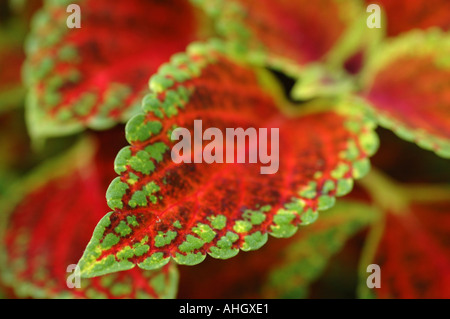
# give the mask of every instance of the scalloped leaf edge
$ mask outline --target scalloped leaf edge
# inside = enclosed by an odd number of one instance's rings
[[[437,28],[432,28],[428,30],[415,30],[407,32],[400,36],[386,41],[383,45],[372,51],[367,63],[362,71],[361,80],[365,91],[370,88],[377,71],[385,66],[398,57],[414,48],[414,53],[420,55],[431,53],[437,49],[450,51],[450,36],[446,33]],[[365,106],[375,119],[379,125],[394,132],[399,138],[416,144],[423,149],[431,151],[443,158],[450,159],[450,140],[433,135],[421,129],[414,129],[406,125],[400,121],[376,109],[369,101],[365,101]],[[444,57],[441,61],[444,67],[449,68],[450,73],[450,59]]]
[[[174,257],[164,257],[163,252],[156,252],[137,265],[141,268],[148,270],[157,269],[168,263],[171,258],[179,264],[186,265],[195,265],[203,261],[207,254],[214,258],[225,259],[233,257],[238,254],[239,250],[247,251],[259,249],[268,241],[268,234],[277,238],[287,238],[293,235],[299,227],[290,223],[296,216],[300,215],[302,220],[301,225],[306,225],[315,221],[318,216],[318,212],[332,207],[335,202],[335,197],[344,196],[353,189],[353,179],[359,179],[366,175],[370,169],[370,162],[368,158],[376,152],[379,146],[378,137],[374,130],[377,125],[361,111],[357,104],[348,104],[357,100],[346,100],[338,110],[344,115],[350,115],[345,124],[348,130],[360,133],[360,147],[365,152],[364,159],[356,159],[361,155],[358,151],[356,156],[349,151],[339,154],[340,161],[335,170],[336,185],[333,180],[328,180],[328,192],[337,188],[336,196],[322,195],[318,200],[318,207],[315,212],[311,209],[306,212],[301,211],[305,205],[305,200],[297,198],[275,214],[274,220],[278,221],[271,226],[271,231],[263,234],[259,231],[244,237],[244,242],[240,249],[234,248],[228,248],[237,235],[230,231],[218,241],[223,240],[223,250],[215,246],[210,247],[207,253],[191,253],[187,251],[185,256],[177,253]],[[233,60],[237,58],[232,47],[217,39],[204,43],[197,42],[188,46],[186,53],[179,53],[173,56],[170,62],[161,66],[158,72],[150,78],[149,85],[152,92],[143,99],[142,108],[144,112],[152,112],[160,118],[164,117],[163,111],[167,112],[170,108],[152,103],[156,94],[163,92],[167,93],[174,84],[173,79],[179,79],[179,83],[198,75],[201,69],[216,59],[213,52],[224,54]],[[100,221],[95,229],[92,238],[79,262],[82,277],[93,277],[112,272],[133,269],[136,265],[126,259],[117,261],[112,254],[98,262],[97,259],[102,250],[99,245],[105,229],[111,222],[109,217],[113,212],[109,212]],[[121,208],[117,202],[123,192],[124,185],[118,177],[111,183],[107,193],[107,200],[111,209]],[[305,188],[298,191],[306,197],[315,194],[319,191],[317,181],[311,181]],[[190,73],[188,77],[184,76],[178,78],[177,69],[181,62],[189,64]],[[221,229],[221,220],[226,217],[222,215],[209,216],[217,225],[216,229]],[[195,245],[195,239],[188,235],[182,244]],[[126,125],[127,136],[131,136],[131,130],[135,129],[134,125]],[[121,150],[116,157],[116,163],[121,161]],[[344,178],[345,173],[351,171],[351,178]],[[318,179],[322,176],[318,172],[314,178]],[[356,116],[363,118],[355,122]],[[205,227],[200,222],[197,227]],[[209,231],[215,232],[208,225]],[[349,160],[353,165],[348,167]],[[190,59],[193,55],[197,59]],[[354,144],[354,140],[349,141]]]

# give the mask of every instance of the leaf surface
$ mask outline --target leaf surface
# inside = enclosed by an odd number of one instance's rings
[[[66,23],[72,12],[66,12],[67,6],[74,1],[54,1],[46,0],[43,8],[34,18],[32,31],[26,44],[27,61],[24,74],[29,91],[27,105],[27,113],[29,129],[34,137],[58,136],[80,131],[84,128],[105,129],[117,123],[126,121],[138,110],[142,96],[148,91],[147,80],[157,69],[159,65],[168,60],[172,54],[185,49],[186,45],[196,38],[197,29],[192,8],[188,2],[183,0],[157,1],[135,0],[113,3],[103,0],[82,0],[77,2],[81,11],[81,28],[68,28]]]
[[[409,141],[413,141],[423,148],[434,151],[444,157],[450,157],[450,36],[435,30],[426,33],[418,32],[413,32],[390,42],[374,54],[366,71],[367,81],[367,91],[365,95],[376,114],[381,125],[392,130],[400,137]]]
[[[382,216],[373,223],[364,246],[360,263],[360,282],[358,288],[359,297],[368,298],[374,297],[407,299],[414,298],[449,298],[450,262],[448,250],[449,249],[450,191],[449,185],[443,184],[404,184],[396,182],[381,172],[374,169],[361,183],[369,194],[369,201],[382,212]],[[379,273],[375,274],[366,269],[371,263],[380,266]],[[373,283],[379,283],[381,287],[369,289],[367,283],[369,279]]]
[[[450,231],[450,201],[443,201],[428,203],[412,203],[404,214],[387,214],[384,231],[373,262],[379,265],[381,270],[381,288],[372,290],[378,298],[428,298],[450,298],[450,253],[449,249]]]
[[[169,264],[157,271],[143,271],[138,269],[91,279],[81,279],[81,288],[68,289],[67,282],[75,283],[69,276],[74,275],[73,268],[68,270],[69,265],[75,266],[95,226],[105,210],[104,192],[110,179],[113,157],[105,151],[109,148],[102,147],[100,153],[96,155],[96,146],[85,141],[59,159],[51,160],[11,190],[7,199],[2,200],[0,262],[1,280],[5,286],[12,288],[15,297],[26,298],[173,298],[176,292],[178,280],[177,270],[173,264]]]
[[[299,298],[312,297],[311,286],[318,279],[323,278],[324,273],[334,266],[332,262],[338,262],[342,260],[341,254],[348,256],[347,247],[352,245],[351,240],[377,218],[381,215],[379,210],[354,198],[355,191],[338,201],[334,207],[327,211],[322,212],[319,219],[314,223],[304,227],[296,234],[288,239],[282,240],[271,240],[259,250],[244,254],[239,254],[235,257],[225,262],[219,260],[207,259],[202,263],[193,267],[179,267],[181,278],[178,297],[190,299],[204,298],[221,299]],[[333,296],[332,293],[325,296]]]
[[[257,250],[266,243],[268,232],[276,237],[289,237],[295,233],[299,224],[309,224],[317,218],[319,210],[327,209],[334,204],[335,196],[345,195],[351,190],[354,178],[361,178],[370,167],[368,156],[374,153],[378,145],[377,137],[373,131],[373,123],[352,107],[314,113],[300,117],[287,116],[277,106],[277,100],[260,83],[254,70],[221,53],[221,43],[192,45],[186,54],[178,54],[149,81],[153,92],[143,99],[143,113],[134,117],[127,123],[126,136],[131,145],[121,150],[116,157],[115,169],[119,176],[111,184],[106,195],[109,207],[114,211],[107,214],[99,224],[79,264],[83,275],[89,277],[132,268],[136,265],[145,269],[156,269],[167,263],[171,257],[181,264],[193,265],[202,262],[207,254],[222,259],[233,257],[241,250]],[[260,174],[261,163],[249,164],[247,158],[246,163],[174,163],[171,158],[171,149],[176,142],[169,139],[174,128],[187,128],[192,134],[194,120],[202,119],[203,128],[218,128],[225,134],[227,128],[275,128],[279,128],[279,143],[271,144],[274,150],[278,145],[280,152],[278,173],[273,174]],[[136,242],[143,243],[145,250],[137,251],[132,246]],[[238,142],[235,150],[253,147]],[[199,149],[209,147],[205,140]]]
[[[216,19],[218,32],[231,41],[235,41],[247,50],[262,51],[266,56],[265,60],[273,67],[283,67],[288,73],[295,65],[300,66],[323,59],[344,36],[362,12],[357,1],[350,1],[319,0],[315,1],[299,0],[282,0],[278,1],[266,0],[255,1],[249,0],[230,1],[220,0],[211,2],[198,0],[193,2],[200,3],[202,7]]]
[[[361,203],[343,200],[339,202],[329,211],[324,212],[317,222],[303,230],[295,241],[283,250],[283,255],[274,267],[269,276],[264,288],[265,297],[270,298],[307,298],[309,285],[321,275],[327,265],[330,258],[342,249],[347,240],[374,221],[380,214],[378,211],[369,205]]]
[[[423,29],[427,29],[433,27],[438,27],[447,32],[450,28],[450,3],[445,0],[419,0],[415,1],[401,0],[394,1],[388,0],[366,0],[366,4],[378,4],[384,12],[387,20],[386,26],[387,30],[387,36],[392,37],[397,36],[402,33],[418,28]]]

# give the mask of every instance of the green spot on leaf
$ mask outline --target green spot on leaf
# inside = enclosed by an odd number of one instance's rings
[[[301,217],[301,225],[308,225],[316,221],[318,217],[318,212],[313,211],[312,209],[308,209]]]
[[[149,82],[149,87],[153,92],[160,93],[164,91],[174,85],[174,81],[164,76],[158,74],[154,74],[151,78]]]
[[[119,237],[111,233],[110,233],[106,235],[101,244],[102,249],[106,250],[117,244],[119,241]]]
[[[127,216],[127,218],[126,218],[129,225],[135,227],[139,226],[139,224],[136,219],[136,216],[130,215],[131,216]]]
[[[150,157],[154,159],[158,162],[162,161],[164,153],[169,149],[168,146],[161,142],[156,142],[158,143],[155,143],[146,147],[145,150],[150,156]]]
[[[164,258],[164,254],[161,252],[157,252],[148,257],[142,262],[138,264],[139,267],[146,270],[151,270],[158,269],[162,267],[167,264],[170,260],[170,258]]]
[[[143,207],[147,205],[147,200],[145,192],[141,191],[138,191],[134,192],[128,204],[131,207],[136,208],[134,207],[139,206]]]
[[[147,140],[152,136],[157,134],[161,131],[162,125],[159,121],[150,121],[146,122],[146,116],[143,114],[138,114],[129,120],[125,128],[126,136],[127,141],[131,144],[138,141],[143,142]]]
[[[237,220],[233,228],[234,231],[238,233],[244,233],[249,231],[250,229],[251,231],[252,226],[251,222],[244,220]]]
[[[123,208],[123,204],[122,199],[129,187],[126,183],[123,183],[120,179],[120,177],[116,177],[111,183],[108,188],[106,193],[107,203],[110,208],[114,210],[115,209],[119,208],[119,209]]]
[[[359,141],[360,145],[365,152],[370,156],[374,154],[377,150],[379,146],[379,141],[378,137],[374,132],[370,131],[359,135]]]
[[[212,227],[218,230],[219,230],[223,229],[226,225],[227,217],[223,215],[216,215],[218,216],[214,216],[210,217]]]
[[[150,154],[149,154],[145,151],[138,151],[136,155],[131,157],[129,161],[129,163],[132,169],[138,172],[140,172],[147,175],[155,169],[155,167],[153,163],[150,159]]]
[[[295,219],[296,215],[293,211],[282,209],[280,209],[276,214],[273,219],[275,225],[271,225],[271,231],[273,236],[279,238],[287,238],[292,236],[297,230],[299,228],[292,224],[292,221]]]
[[[188,234],[186,237],[186,239],[182,244],[178,246],[179,250],[182,252],[188,253],[201,248],[205,243],[205,241],[192,235]]]
[[[308,186],[304,187],[300,193],[298,194],[302,197],[308,199],[312,199],[316,197],[317,195],[317,182],[313,181],[312,181],[310,182],[309,182]]]
[[[175,261],[182,265],[195,265],[201,263],[206,257],[206,255],[204,255],[200,252],[196,253],[197,254],[190,253],[186,255],[182,255],[178,253],[177,252],[175,258],[174,256]]]
[[[134,252],[133,249],[128,246],[126,246],[116,254],[117,258],[121,260],[127,260],[133,257],[134,256]]]
[[[335,179],[340,179],[344,178],[345,174],[350,170],[350,168],[347,164],[341,163],[340,163],[336,169],[335,169],[331,172],[331,176]]]
[[[250,235],[245,236],[244,239],[244,243],[242,246],[242,250],[245,251],[256,250],[260,248],[266,243],[268,239],[268,235],[267,233],[263,234],[259,231],[256,232]]]
[[[170,244],[172,241],[177,235],[177,233],[173,231],[170,230],[165,233],[161,232],[156,236],[155,237],[155,247],[162,247]]]
[[[353,184],[353,179],[349,178],[347,179],[342,179],[337,182],[337,185],[336,196],[342,196],[346,195],[351,192],[354,182]]]
[[[216,234],[211,228],[211,227],[205,224],[199,223],[197,226],[192,229],[192,231],[200,237],[204,242],[208,243],[212,241],[215,238]]]
[[[238,235],[234,233],[229,231],[226,235],[222,236],[217,242],[216,247],[212,246],[210,249],[209,253],[212,257],[222,259],[227,259],[233,257],[238,254],[239,250],[240,249],[234,248],[232,248],[233,243],[237,241],[240,237]]]
[[[122,237],[129,235],[132,231],[130,227],[122,220],[123,221],[120,221],[119,225],[114,228],[115,232],[119,234]]]
[[[131,157],[131,150],[129,146],[126,147],[120,150],[115,159],[114,167],[115,173],[120,174],[126,171],[128,163]]]
[[[353,172],[352,174],[355,179],[358,179],[363,177],[369,172],[371,167],[370,162],[368,159],[363,159],[358,161],[353,164]]]
[[[318,210],[326,210],[332,207],[335,203],[335,197],[326,195],[321,195],[318,199]]]
[[[174,222],[173,225],[175,227],[179,229],[183,228],[182,227],[181,223],[178,221],[178,220]]]
[[[327,180],[324,184],[322,189],[322,193],[327,194],[334,190],[335,188],[335,183],[331,180]]]

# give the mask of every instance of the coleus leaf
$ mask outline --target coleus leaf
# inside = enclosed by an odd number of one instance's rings
[[[378,246],[373,263],[378,264],[381,270],[381,287],[372,291],[378,298],[450,298],[450,276],[449,272],[450,266],[449,236],[450,232],[450,200],[445,200],[427,203],[413,202],[405,210],[395,214],[391,212],[387,213],[381,240]],[[450,190],[448,193],[450,199]]]
[[[134,0],[112,4],[105,0],[56,1],[46,0],[43,8],[34,18],[31,34],[26,44],[27,59],[24,74],[29,91],[27,105],[27,113],[29,129],[33,137],[57,136],[80,131],[84,128],[103,129],[127,120],[139,109],[140,101],[148,89],[147,80],[156,70],[158,66],[169,59],[172,54],[185,49],[186,45],[196,38],[197,27],[192,6],[185,0],[158,1]],[[82,21],[81,28],[68,28],[66,23],[70,13],[66,12],[68,4],[76,3],[80,6]]]
[[[100,221],[79,264],[83,276],[89,277],[133,268],[137,265],[144,269],[156,269],[167,263],[171,257],[180,264],[194,265],[204,260],[207,254],[222,259],[233,257],[241,250],[247,251],[259,249],[266,241],[269,233],[276,237],[289,237],[295,233],[299,224],[309,224],[317,218],[318,212],[333,205],[336,196],[344,195],[351,190],[354,178],[362,177],[370,167],[368,156],[374,153],[379,142],[373,131],[373,123],[357,110],[356,106],[311,114],[298,118],[283,114],[277,106],[277,98],[269,93],[258,81],[256,70],[236,61],[221,51],[227,51],[220,41],[207,44],[192,44],[186,54],[177,54],[150,81],[152,92],[143,99],[143,113],[132,118],[127,124],[126,135],[131,145],[121,150],[116,157],[115,170],[120,176],[113,180],[106,195],[109,207],[113,210]],[[189,164],[172,162],[170,149],[175,143],[169,139],[175,127],[186,127],[191,133],[195,119],[202,119],[204,127],[215,127],[225,132],[225,128],[279,128],[279,147],[282,151],[277,174],[262,175],[258,164]],[[142,243],[147,250],[137,252],[132,246],[134,242]]]
[[[450,189],[449,185],[415,184],[401,184],[386,176],[381,172],[374,169],[361,183],[370,196],[368,200],[382,212],[382,216],[373,223],[369,232],[361,255],[360,266],[360,281],[358,289],[359,296],[363,298],[379,297],[384,298],[449,298],[450,292],[448,288],[450,263],[448,249]],[[369,271],[367,266],[374,263],[380,267],[377,280],[381,286],[375,289],[368,289]]]
[[[386,16],[386,20],[387,35],[391,37],[397,36],[404,32],[419,28],[422,29],[427,29],[433,27],[438,27],[445,31],[450,30],[450,3],[445,0],[418,0],[414,1],[400,0],[393,1],[387,0],[366,0],[366,4],[379,4]]]
[[[250,253],[241,253],[230,259],[224,260],[212,258],[206,258],[205,261],[193,267],[187,266],[179,266],[180,282],[178,290],[177,298],[184,299],[259,299],[264,297],[261,290],[267,276],[277,264],[278,260],[283,256],[284,249],[297,239],[302,232],[300,231],[291,237],[281,240],[268,240],[266,244],[259,249]]]
[[[269,276],[264,288],[265,297],[270,298],[306,298],[308,295],[309,285],[321,275],[327,265],[330,258],[342,249],[346,241],[359,231],[372,222],[381,215],[375,208],[363,203],[346,200],[338,203],[329,211],[323,213],[321,217],[317,222],[303,230],[295,241],[283,250],[283,255],[277,262]]]
[[[257,52],[258,59],[263,58],[264,62],[276,68],[280,68],[291,74],[292,70],[309,63],[324,60],[334,47],[344,44],[344,39],[354,28],[354,23],[359,20],[360,14],[364,12],[358,1],[346,1],[324,0],[313,1],[301,0],[283,0],[279,1],[265,0],[256,1],[248,0],[227,1],[223,0],[210,1],[202,0],[193,1],[199,4],[216,20],[217,31],[229,40],[234,41],[243,49]]]
[[[7,199],[2,200],[0,262],[1,280],[6,287],[11,287],[15,297],[53,298],[174,298],[177,289],[178,275],[175,265],[169,264],[157,271],[144,271],[137,269],[126,272],[81,281],[81,288],[70,289],[66,284],[76,282],[67,276],[77,274],[67,267],[76,263],[82,253],[92,231],[105,210],[104,194],[110,175],[108,167],[112,167],[114,157],[105,157],[108,147],[101,147],[98,151],[90,139],[81,143],[68,153],[57,159],[50,160],[11,190]]]
[[[367,89],[365,95],[375,113],[381,125],[392,130],[400,137],[406,140],[415,142],[420,146],[426,149],[435,151],[439,156],[450,157],[450,94],[450,36],[436,30],[427,32],[412,32],[389,42],[373,54],[370,62],[365,71]]]
[[[306,249],[320,243],[321,234],[326,233],[330,238],[335,235],[340,239],[348,242],[335,242],[330,239],[330,248],[336,252],[334,256],[329,252],[322,261],[328,265],[317,280],[321,280],[329,276],[329,271],[343,264],[354,267],[347,262],[352,258],[355,244],[360,247],[360,230],[376,217],[377,210],[361,200],[368,195],[360,196],[361,188],[356,184],[352,192],[338,201],[334,207],[327,211],[322,212],[319,219],[313,224],[303,227],[292,237],[282,240],[270,240],[258,250],[250,253],[240,254],[225,262],[208,257],[204,262],[193,267],[179,267],[181,278],[177,297],[183,299],[201,299],[205,298],[220,299],[257,299],[292,294],[292,286],[287,282],[288,289],[284,291],[281,286],[275,290],[271,290],[277,285],[273,281],[278,268],[295,269],[294,264],[300,264],[306,261],[302,259],[295,259],[295,257]],[[317,293],[315,289],[318,281],[311,282],[306,280],[315,271],[311,269],[304,273],[289,272],[299,283],[303,277],[305,288],[310,290],[309,298],[315,298]],[[304,257],[316,261],[322,257],[317,256],[315,251],[310,251],[310,255]],[[344,236],[340,230],[358,232],[356,236]],[[347,266],[345,272],[355,274],[355,270]],[[341,220],[344,225],[342,229],[333,221]],[[326,290],[325,297],[334,296],[332,291]],[[290,277],[286,276],[278,279],[283,280]],[[300,297],[299,293],[291,297]],[[325,249],[319,253],[324,253]]]
[[[349,245],[348,240],[352,239],[379,215],[378,210],[367,204],[354,200],[354,189],[351,194],[338,201],[335,206],[328,211],[324,211],[316,222],[301,229],[298,233],[288,239],[268,241],[266,245],[257,251],[247,254],[239,254],[235,257],[225,262],[219,260],[207,259],[202,263],[193,267],[179,267],[181,277],[178,298],[196,299],[200,298],[225,299],[233,298],[240,299],[279,298],[303,298],[311,289],[311,285],[318,278],[323,278],[324,272],[331,268],[331,258],[341,258],[340,254],[348,254],[345,250]]]

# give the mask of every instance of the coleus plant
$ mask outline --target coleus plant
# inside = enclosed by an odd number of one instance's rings
[[[34,150],[26,149],[21,157],[10,153],[2,167],[2,174],[21,158],[30,157],[34,162],[18,173],[17,182],[3,191],[0,260],[2,286],[7,296],[45,298],[175,298],[178,284],[177,264],[193,266],[202,263],[208,255],[221,261],[232,275],[232,260],[242,258],[238,251],[254,251],[229,283],[245,281],[251,272],[261,275],[260,297],[307,297],[309,285],[320,277],[331,257],[357,232],[369,228],[360,260],[358,297],[449,297],[448,221],[449,187],[400,185],[370,166],[370,159],[379,147],[377,124],[392,130],[400,137],[445,158],[450,158],[450,59],[450,12],[447,1],[392,2],[375,0],[383,9],[381,30],[366,27],[368,1],[313,1],[135,0],[117,3],[96,0],[66,1],[46,0],[34,15],[24,46],[23,88],[17,76],[21,63],[19,52],[0,75],[0,91],[15,97],[12,104],[20,107],[20,95],[10,93],[26,90],[25,119]],[[261,176],[258,164],[208,163],[173,163],[171,133],[178,127],[194,132],[194,120],[202,120],[204,128],[279,128],[279,172]],[[375,263],[382,268],[381,289],[367,289],[365,266]],[[28,25],[29,10],[12,0],[17,13],[8,15],[5,25]],[[75,2],[81,7],[82,28],[67,28],[67,5]],[[76,265],[83,282],[80,289],[67,286],[67,265]],[[6,131],[13,141],[22,141],[22,130]],[[21,48],[14,41],[6,41],[7,53]],[[359,179],[364,195],[352,192],[354,181]],[[258,272],[256,258],[271,260]],[[0,108],[6,118],[12,112],[10,103]],[[68,146],[52,149],[55,139]],[[10,140],[3,153],[12,149]]]

